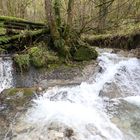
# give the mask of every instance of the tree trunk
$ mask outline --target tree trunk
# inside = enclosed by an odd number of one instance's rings
[[[61,35],[58,29],[59,29],[57,25],[58,25],[57,22],[56,16],[55,14],[58,9],[57,10],[58,6],[55,10],[55,7],[54,8],[54,9],[53,9],[51,0],[45,0],[45,10],[48,24],[50,29],[51,35],[51,37],[53,41],[54,46],[60,56],[64,57],[66,60],[69,59],[69,55],[70,56],[68,47],[66,47],[65,41]],[[59,13],[60,12],[56,13],[59,14]]]
[[[56,22],[55,17],[53,10],[52,4],[51,0],[45,0],[45,9],[46,17],[50,30],[53,41],[58,40],[60,37],[60,35],[58,31]]]
[[[8,10],[7,5],[8,7],[8,1],[7,0],[3,0],[2,3],[2,5],[3,15],[7,15],[8,14]]]
[[[67,12],[68,14],[67,21],[67,25],[71,26],[72,25],[73,15],[73,10],[74,4],[74,0],[69,0],[68,3],[68,8]]]
[[[106,19],[108,12],[108,7],[106,3],[108,2],[105,0],[100,0],[99,13],[99,17],[98,30],[99,32],[103,32],[104,28],[105,30],[106,23]]]
[[[61,25],[61,21],[60,8],[60,0],[55,0],[54,6],[55,16],[56,22],[58,29]]]

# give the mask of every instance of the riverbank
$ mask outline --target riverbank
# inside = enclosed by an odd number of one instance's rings
[[[106,31],[106,33],[102,34],[94,34],[96,35],[88,34],[84,34],[82,37],[84,41],[88,43],[92,46],[97,46],[102,48],[106,47],[107,48],[121,49],[128,50],[139,48],[140,48],[140,23],[137,23],[133,24],[129,24],[125,25],[122,24],[120,27],[112,29]]]

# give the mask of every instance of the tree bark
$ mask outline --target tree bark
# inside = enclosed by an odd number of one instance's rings
[[[53,9],[51,0],[45,0],[45,11],[47,22],[49,26],[51,34],[53,41],[58,40],[60,37],[60,35],[58,31],[55,17],[54,10]]]
[[[73,10],[74,4],[74,0],[69,0],[68,3],[68,10],[67,11],[68,15],[67,19],[67,23],[70,27],[72,25],[73,15]]]
[[[2,5],[3,15],[7,15],[8,14],[8,10],[7,5],[8,7],[8,1],[7,0],[3,0],[2,3]]]
[[[106,3],[106,0],[100,0],[99,13],[99,20],[98,27],[98,31],[101,32],[105,29],[106,25],[106,19],[108,12],[108,7]]]

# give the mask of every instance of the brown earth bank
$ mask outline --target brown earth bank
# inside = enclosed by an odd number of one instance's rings
[[[83,37],[85,42],[86,42],[92,46],[97,46],[102,48],[106,47],[107,48],[116,48],[129,50],[133,49],[140,48],[140,32],[137,32],[139,33],[135,33],[126,35],[105,35],[93,36],[87,35],[86,37],[86,35]]]

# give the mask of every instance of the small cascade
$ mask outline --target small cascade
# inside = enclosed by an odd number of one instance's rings
[[[112,116],[108,113],[106,99],[112,108],[113,109],[109,111],[114,111],[119,112],[119,105],[116,111],[115,105],[119,104],[122,115],[123,105],[120,100],[133,104],[135,101],[137,99],[137,105],[139,105],[139,98],[133,98],[135,96],[140,97],[140,60],[135,58],[128,58],[114,54],[110,53],[101,53],[98,59],[98,63],[101,69],[93,75],[89,81],[82,82],[80,85],[72,86],[59,87],[57,86],[47,90],[43,95],[33,100],[33,107],[30,108],[25,115],[20,118],[21,120],[19,124],[13,128],[13,133],[15,130],[15,136],[11,140],[28,140],[32,139],[37,140],[86,140],[137,140],[137,133],[130,132],[130,133],[125,132],[125,127],[122,127],[116,123],[112,119],[116,120],[115,113],[111,113],[115,116]],[[113,89],[111,93],[113,97],[108,96],[109,90],[111,86]],[[127,113],[129,110],[125,102],[126,107]],[[114,96],[115,92],[117,92],[117,96]],[[115,88],[112,87],[113,83],[115,86]],[[110,102],[114,102],[113,106]],[[131,98],[132,94],[133,96],[132,100]],[[132,115],[130,112],[128,115]],[[121,114],[117,115],[121,117]],[[129,129],[133,129],[130,126]]]
[[[1,92],[5,89],[9,88],[13,86],[13,71],[12,62],[11,58],[6,57],[8,58],[2,58],[1,56],[0,61],[0,92]]]

